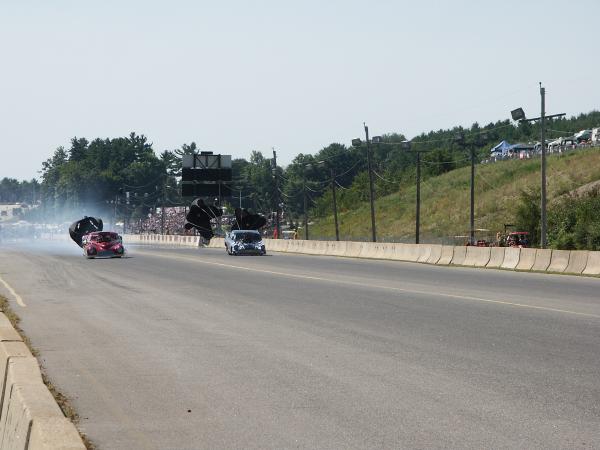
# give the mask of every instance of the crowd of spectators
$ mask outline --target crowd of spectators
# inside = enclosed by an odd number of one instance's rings
[[[184,230],[186,212],[187,208],[183,207],[166,207],[163,212],[160,207],[153,213],[148,214],[148,217],[129,224],[129,232],[136,234],[177,234],[181,235],[186,234],[194,234]]]
[[[541,147],[539,143],[530,148],[524,149],[509,150],[504,154],[500,154],[492,155],[482,161],[483,164],[513,159],[527,160],[541,156]],[[588,141],[583,141],[578,143],[573,141],[568,141],[561,143],[555,141],[547,145],[547,154],[560,154],[576,150],[600,146],[600,143]]]
[[[139,234],[156,234],[179,235],[191,235],[195,234],[194,230],[185,230],[184,226],[186,219],[187,207],[166,207],[164,210],[164,218],[162,208],[157,208],[155,212],[149,214],[146,218],[129,222],[127,229],[128,233]],[[236,219],[234,214],[229,214],[225,213],[220,218],[212,220],[213,229],[217,235],[222,234],[223,230],[229,230]],[[274,231],[275,225],[272,215],[266,216],[267,224],[260,230],[262,235],[271,236]]]
[[[148,217],[134,222],[129,222],[128,231],[134,234],[156,234],[179,235],[193,235],[195,230],[185,230],[184,227],[188,207],[166,207],[164,210],[164,220],[163,217],[163,212],[161,208],[157,208],[155,212],[148,214]],[[219,219],[214,219],[211,221],[213,225],[213,229],[217,230],[220,222],[222,227],[228,229],[235,220],[235,216],[225,214]]]

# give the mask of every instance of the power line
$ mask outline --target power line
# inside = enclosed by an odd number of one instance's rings
[[[140,189],[151,185],[162,179],[162,178],[166,175],[162,174],[157,177],[157,178],[152,181],[151,181],[146,184],[138,186],[129,185],[124,183],[122,183],[122,186],[125,187],[132,189]]]
[[[294,198],[294,196],[291,196],[285,193],[280,189],[279,188],[279,193],[285,197],[288,198]]]
[[[337,180],[335,180],[335,184],[340,188],[344,190],[350,190],[350,188],[345,187],[340,184]]]
[[[306,189],[314,193],[318,194],[322,193],[311,188],[307,185],[306,184]]]
[[[427,165],[440,165],[458,163],[463,162],[470,161],[470,158],[465,158],[461,159],[446,161],[427,161],[422,159],[420,163]]]
[[[379,174],[374,170],[373,169],[373,173],[379,178],[383,181],[387,183],[394,184],[400,184],[400,182],[398,181],[392,181],[385,178]]]

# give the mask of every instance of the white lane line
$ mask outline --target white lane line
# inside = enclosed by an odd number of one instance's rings
[[[498,300],[494,300],[471,296],[443,293],[434,291],[407,289],[377,284],[373,284],[306,275],[296,274],[234,265],[203,260],[198,258],[175,255],[167,255],[163,253],[157,253],[144,251],[145,254],[172,259],[177,259],[195,262],[208,265],[226,267],[235,269],[299,279],[303,279],[355,286],[388,290],[413,294],[419,294],[450,298],[462,300],[467,300],[495,304],[560,313],[600,319],[600,315],[547,307]]]
[[[22,299],[20,295],[18,295],[14,289],[0,276],[0,281],[16,300],[18,305],[22,307],[26,307],[26,305]]]

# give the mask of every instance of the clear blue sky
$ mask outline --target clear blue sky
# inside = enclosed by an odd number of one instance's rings
[[[547,111],[574,114],[600,108],[600,63],[598,26],[600,1],[559,1],[352,1],[183,1],[116,0],[88,1],[0,0],[0,177],[33,178],[57,146],[68,146],[71,137],[118,137],[133,131],[148,136],[157,152],[194,141],[203,149],[248,158],[252,149],[268,154],[274,146],[284,165],[299,153],[313,153],[332,142],[346,143],[362,134],[362,121],[368,122],[372,134],[399,132],[411,137],[427,130],[507,119],[510,110],[522,105],[531,116],[539,112],[538,80],[547,87]]]

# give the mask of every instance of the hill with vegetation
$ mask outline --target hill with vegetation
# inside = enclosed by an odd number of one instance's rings
[[[550,155],[547,160],[547,182],[549,209],[549,234],[550,244],[561,248],[600,248],[600,204],[598,200],[598,187],[594,182],[600,180],[600,147]],[[481,229],[489,229],[492,236],[503,230],[504,224],[512,224],[524,231],[531,231],[535,242],[539,228],[540,158],[525,160],[511,160],[476,165],[475,192],[475,227]],[[421,242],[452,243],[465,240],[454,237],[468,235],[470,207],[470,167],[464,167],[427,179],[421,186]],[[414,241],[415,223],[416,186],[413,179],[404,179],[396,185],[396,191],[377,199],[376,204],[376,219],[378,240],[402,241],[409,242]],[[343,208],[339,214],[341,239],[366,240],[370,237],[370,213],[369,202],[360,202],[357,208]],[[335,235],[331,208],[326,206],[331,200],[331,193],[320,201],[314,211],[320,215],[309,227],[311,238],[332,239]],[[577,216],[578,204],[589,210],[588,218]],[[579,237],[565,237],[565,233],[583,234]],[[378,184],[385,183],[379,177]],[[579,191],[583,185],[588,188]],[[585,229],[577,231],[577,226]],[[341,195],[347,195],[343,189]]]

